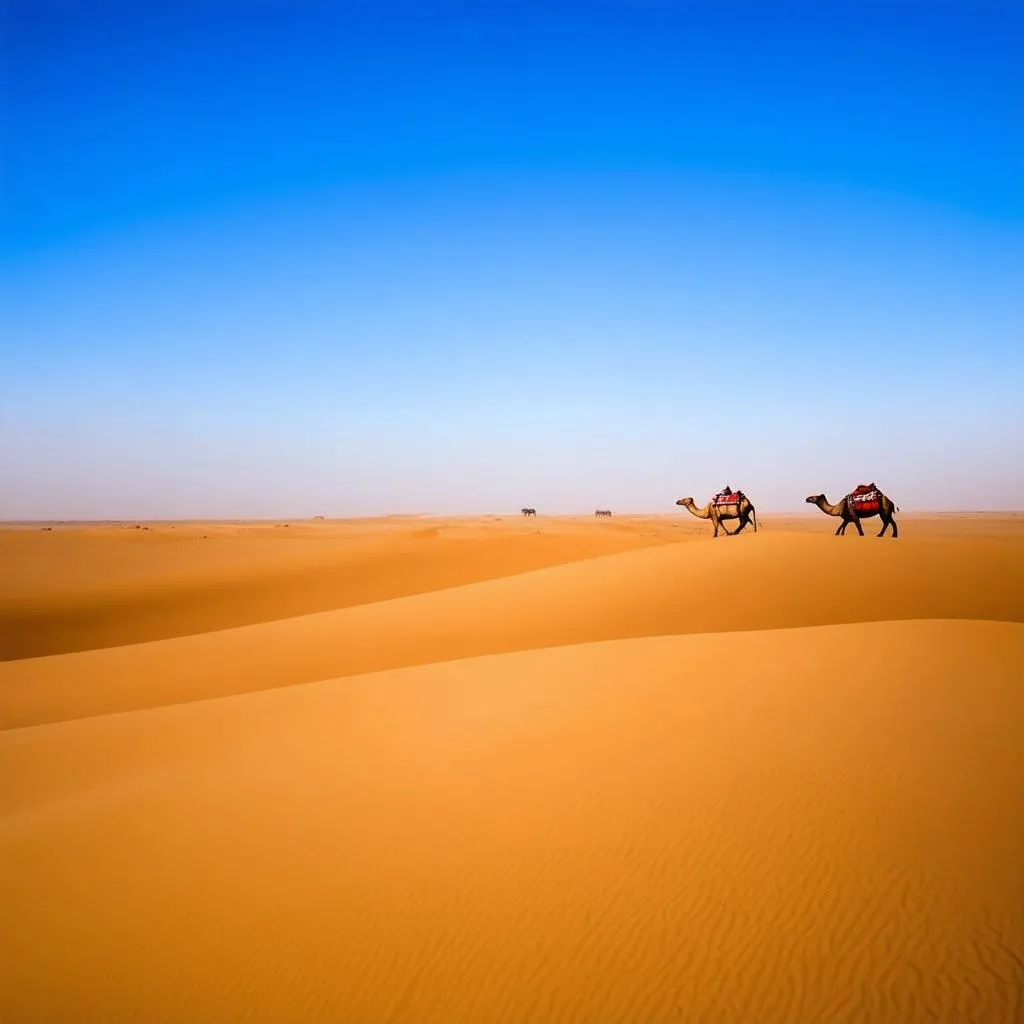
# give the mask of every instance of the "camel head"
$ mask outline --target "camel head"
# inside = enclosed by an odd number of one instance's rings
[[[692,497],[685,497],[678,499],[675,503],[676,505],[683,506],[692,505],[693,501]]]
[[[817,504],[821,502],[826,500],[824,494],[814,495],[808,496],[805,500],[806,503]]]

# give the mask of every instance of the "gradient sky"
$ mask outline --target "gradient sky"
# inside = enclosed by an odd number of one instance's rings
[[[302,0],[4,0],[2,227],[0,234],[0,518],[261,517],[426,512],[631,510],[675,512],[674,498],[742,486],[763,510],[803,509],[808,492],[840,495],[862,481],[876,481],[905,509],[1024,508],[1024,61],[1024,6],[1001,2],[621,2],[331,3]]]

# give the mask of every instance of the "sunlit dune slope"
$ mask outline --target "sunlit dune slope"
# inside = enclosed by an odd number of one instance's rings
[[[335,1020],[448,1024],[452,1021],[795,1022],[1013,1021],[1024,1010],[1024,819],[1021,815],[1024,626],[993,622],[905,621],[787,630],[641,639],[510,654],[12,731],[1,735],[4,949],[0,958],[6,1015],[16,1021]],[[666,549],[580,568],[584,582],[629,586],[639,572],[669,608],[693,600],[692,585],[669,587],[686,560],[659,562]],[[345,614],[304,626],[329,646]],[[490,601],[485,588],[462,596],[464,612]],[[540,620],[528,619],[514,635],[525,644]],[[222,671],[235,666],[223,649],[211,656]],[[863,563],[886,580],[886,561]],[[834,567],[814,545],[808,559]]]
[[[0,664],[0,720],[10,727],[242,692],[414,664],[545,646],[661,634],[760,629],[909,618],[961,618],[1024,621],[1024,546],[968,541],[885,542],[807,534],[763,533],[755,537],[662,546],[591,559],[446,590],[233,629],[130,646]],[[843,665],[832,661],[826,668],[839,672]]]

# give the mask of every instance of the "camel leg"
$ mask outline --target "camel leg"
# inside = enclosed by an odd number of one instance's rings
[[[882,525],[881,529],[877,535],[877,537],[883,537],[888,529],[890,525],[891,521],[886,518],[882,518]]]
[[[734,531],[732,535],[734,536],[740,533],[745,527],[748,523],[747,517],[740,517],[738,528]]]
[[[891,525],[892,529],[892,535],[893,539],[898,538],[898,527],[894,517],[890,516],[889,520],[887,525]]]
[[[834,533],[835,536],[842,536],[845,530],[847,523],[844,519],[838,526]]]
[[[859,535],[862,537],[864,536],[863,528],[860,522],[859,518],[854,518],[853,521],[857,529]]]

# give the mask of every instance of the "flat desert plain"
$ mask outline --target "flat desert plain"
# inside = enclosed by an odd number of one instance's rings
[[[1024,515],[900,515],[901,538],[833,537],[836,520],[820,515],[762,517],[760,533],[712,541],[710,526],[682,512],[665,516],[409,518],[271,523],[25,524],[0,529],[0,806],[3,1015],[9,1021],[301,1021],[390,1022],[691,1022],[1000,1022],[1024,1020]]]

